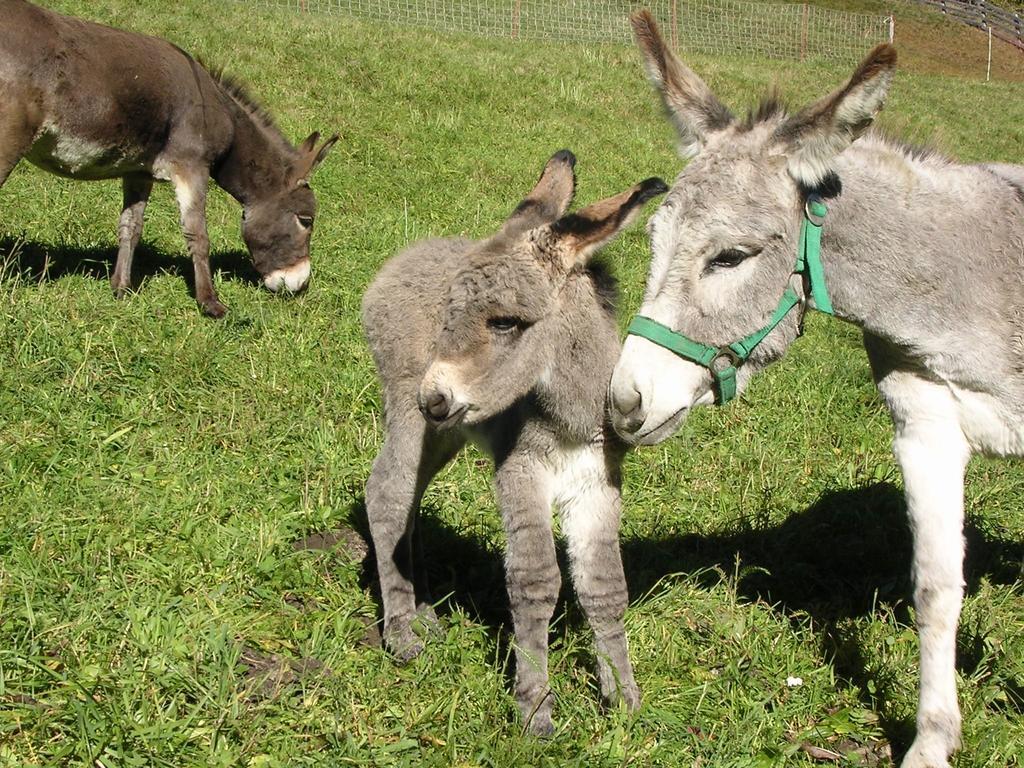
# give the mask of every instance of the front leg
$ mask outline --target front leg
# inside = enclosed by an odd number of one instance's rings
[[[209,241],[206,224],[205,208],[208,180],[208,169],[184,169],[172,173],[171,178],[179,206],[181,226],[194,267],[196,300],[205,314],[217,318],[222,317],[227,311],[226,307],[219,301],[214,288],[209,262]]]
[[[434,620],[432,607],[416,605],[413,552],[411,542],[421,499],[430,481],[463,444],[457,436],[442,436],[428,429],[424,420],[414,406],[407,406],[399,412],[388,416],[385,440],[366,485],[366,510],[375,553],[384,617],[383,638],[389,650],[402,662],[409,661],[422,651],[423,645],[415,625],[418,617],[430,623]]]
[[[515,692],[523,723],[528,731],[537,735],[551,735],[554,730],[551,714],[552,696],[548,684],[548,649],[547,636],[562,581],[556,559],[551,522],[551,501],[546,470],[531,457],[513,453],[498,464],[495,477],[497,497],[507,537],[506,566],[506,584],[509,597],[515,636],[516,677]]]
[[[621,699],[631,712],[640,706],[640,692],[635,680],[628,653],[628,646],[623,620],[628,601],[628,592],[618,539],[621,508],[621,494],[617,475],[622,453],[607,458],[614,464],[611,475],[601,446],[586,446],[567,458],[567,469],[555,479],[555,500],[561,509],[563,533],[566,539],[573,583],[580,603],[593,630],[600,688],[604,701],[613,705]]]
[[[896,371],[891,373],[878,385],[891,410],[895,426],[894,452],[903,474],[909,518],[914,538],[913,573],[915,587],[914,598],[920,642],[920,687],[916,737],[902,763],[902,768],[948,768],[948,757],[959,747],[961,722],[957,699],[955,663],[957,627],[964,594],[963,565],[964,473],[971,451],[960,427],[953,397],[943,385],[924,380],[913,374]]]

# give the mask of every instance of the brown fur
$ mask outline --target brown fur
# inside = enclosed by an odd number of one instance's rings
[[[310,174],[336,140],[334,136],[318,150],[308,143],[296,150],[238,82],[220,72],[212,73],[182,49],[162,39],[96,24],[50,11],[21,0],[0,1],[0,186],[22,157],[48,171],[77,180],[122,179],[125,199],[119,227],[120,246],[111,284],[119,297],[131,289],[131,259],[141,234],[145,206],[154,181],[172,181],[181,210],[181,224],[194,265],[196,299],[207,314],[220,317],[225,311],[213,288],[205,219],[206,187],[210,177],[244,205],[242,234],[256,267],[272,290],[293,284],[282,277],[298,266],[308,277],[309,237],[316,202],[307,182]]]

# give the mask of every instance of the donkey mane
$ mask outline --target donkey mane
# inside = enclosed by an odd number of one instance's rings
[[[906,159],[928,163],[946,164],[953,162],[952,158],[929,141],[919,143],[909,141],[895,135],[889,130],[877,125],[871,127],[864,136],[868,144],[873,140],[877,144],[903,155]]]
[[[281,139],[290,148],[293,147],[278,127],[272,116],[262,103],[252,96],[247,84],[237,76],[228,72],[221,66],[209,66],[205,62],[199,61],[224,92],[262,127],[270,131]]]
[[[744,120],[738,124],[738,130],[742,132],[749,132],[757,126],[769,122],[785,119],[790,113],[787,103],[774,85],[760,100],[756,106],[749,109]]]
[[[592,283],[601,309],[614,317],[617,309],[619,295],[618,290],[618,281],[603,252],[593,257],[584,268]]]
[[[908,159],[925,162],[936,161],[943,164],[951,162],[951,158],[929,141],[920,142],[912,142],[895,135],[892,131],[875,124],[866,131],[862,140],[862,144],[874,143],[886,149],[897,152]],[[783,122],[792,115],[788,104],[774,85],[760,100],[757,105],[749,109],[744,119],[736,125],[739,132],[748,132],[761,125],[772,122]]]

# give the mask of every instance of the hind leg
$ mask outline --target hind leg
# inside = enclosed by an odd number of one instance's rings
[[[622,700],[631,712],[640,706],[640,691],[635,681],[629,657],[623,618],[628,601],[628,592],[624,574],[618,538],[621,509],[621,496],[617,481],[608,476],[602,451],[596,447],[587,457],[585,470],[582,459],[573,478],[573,487],[561,490],[562,529],[566,539],[572,579],[578,599],[593,630],[601,695],[610,705]]]
[[[144,212],[153,184],[152,179],[147,176],[126,176],[122,179],[123,195],[123,207],[118,226],[119,246],[117,259],[111,281],[113,292],[119,298],[124,298],[131,289],[131,274],[133,255],[142,234]]]
[[[412,549],[412,534],[421,498],[430,481],[461,447],[462,441],[454,436],[440,435],[429,428],[414,406],[388,420],[386,437],[366,485],[366,509],[375,552],[384,616],[383,638],[390,651],[403,661],[413,658],[422,650],[423,645],[413,626],[417,616]]]

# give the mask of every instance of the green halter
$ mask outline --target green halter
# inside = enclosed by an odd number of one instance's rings
[[[757,346],[786,316],[801,301],[791,287],[787,286],[779,303],[767,325],[742,339],[722,347],[714,347],[694,341],[647,317],[636,315],[626,333],[639,336],[667,349],[679,356],[707,368],[715,378],[719,404],[724,404],[735,397],[737,369]],[[796,264],[793,273],[803,275],[809,283],[811,297],[817,310],[830,315],[834,313],[825,283],[824,271],[820,256],[821,234],[827,208],[818,195],[811,195],[807,198],[800,234]]]

